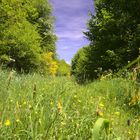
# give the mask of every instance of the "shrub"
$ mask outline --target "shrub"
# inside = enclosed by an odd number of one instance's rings
[[[53,55],[55,55],[51,52],[47,52],[49,53],[43,53],[42,56],[41,69],[41,73],[45,74],[49,74],[55,76],[57,74],[58,66],[57,62],[54,60]]]

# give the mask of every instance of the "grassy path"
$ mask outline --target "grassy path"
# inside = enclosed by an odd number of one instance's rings
[[[124,140],[136,140],[140,138],[140,119],[139,108],[134,108],[130,107],[127,101],[130,93],[136,90],[133,86],[131,82],[123,79],[117,79],[98,81],[92,83],[84,86],[77,85],[73,80],[67,78],[61,77],[44,77],[36,74],[32,75],[16,75],[16,73],[11,74],[3,72],[0,72],[0,140],[51,140],[55,139],[62,140],[89,140],[93,139],[93,128],[95,123],[99,118],[103,118],[108,119],[110,123],[108,135],[103,131],[101,136],[103,140],[113,140],[117,139]]]

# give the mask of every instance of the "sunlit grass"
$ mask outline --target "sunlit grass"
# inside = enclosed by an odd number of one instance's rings
[[[40,75],[36,74],[22,75],[18,75],[15,73],[4,72],[2,70],[0,73],[1,80],[0,78],[0,139],[4,140],[11,139],[17,139],[26,140],[31,139],[35,140],[60,139],[92,139],[94,134],[93,130],[95,122],[101,117],[109,121],[109,130],[108,134],[102,132],[103,137],[105,135],[107,136],[102,139],[116,140],[114,139],[119,138],[122,140],[129,139],[135,140],[140,138],[140,119],[139,108],[133,107],[129,104],[127,99],[134,88],[130,80],[119,78],[108,80],[97,81],[87,85],[82,86],[78,85],[71,79],[64,77],[44,77]]]

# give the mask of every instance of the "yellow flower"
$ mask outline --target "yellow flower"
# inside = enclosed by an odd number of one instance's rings
[[[15,121],[18,123],[21,121],[18,119]]]
[[[6,120],[5,123],[6,126],[10,126],[11,123],[10,120]]]
[[[128,133],[130,136],[132,134],[130,130],[129,129]]]
[[[102,117],[104,115],[103,112],[99,112],[99,116]]]
[[[120,112],[115,112],[115,115],[119,116],[120,114]]]
[[[99,105],[100,107],[104,107],[104,104],[100,103]]]
[[[25,100],[23,103],[23,105],[26,105],[27,104]]]
[[[10,101],[11,102],[13,102],[12,98]]]
[[[32,109],[32,107],[29,103],[29,109]]]
[[[74,95],[74,98],[77,98],[77,95]]]

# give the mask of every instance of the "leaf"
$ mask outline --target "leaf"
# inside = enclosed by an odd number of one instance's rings
[[[99,118],[95,123],[93,130],[93,140],[100,140],[100,132],[102,132],[105,128],[105,130],[107,134],[107,130],[109,127],[109,121],[108,120],[103,118]]]

